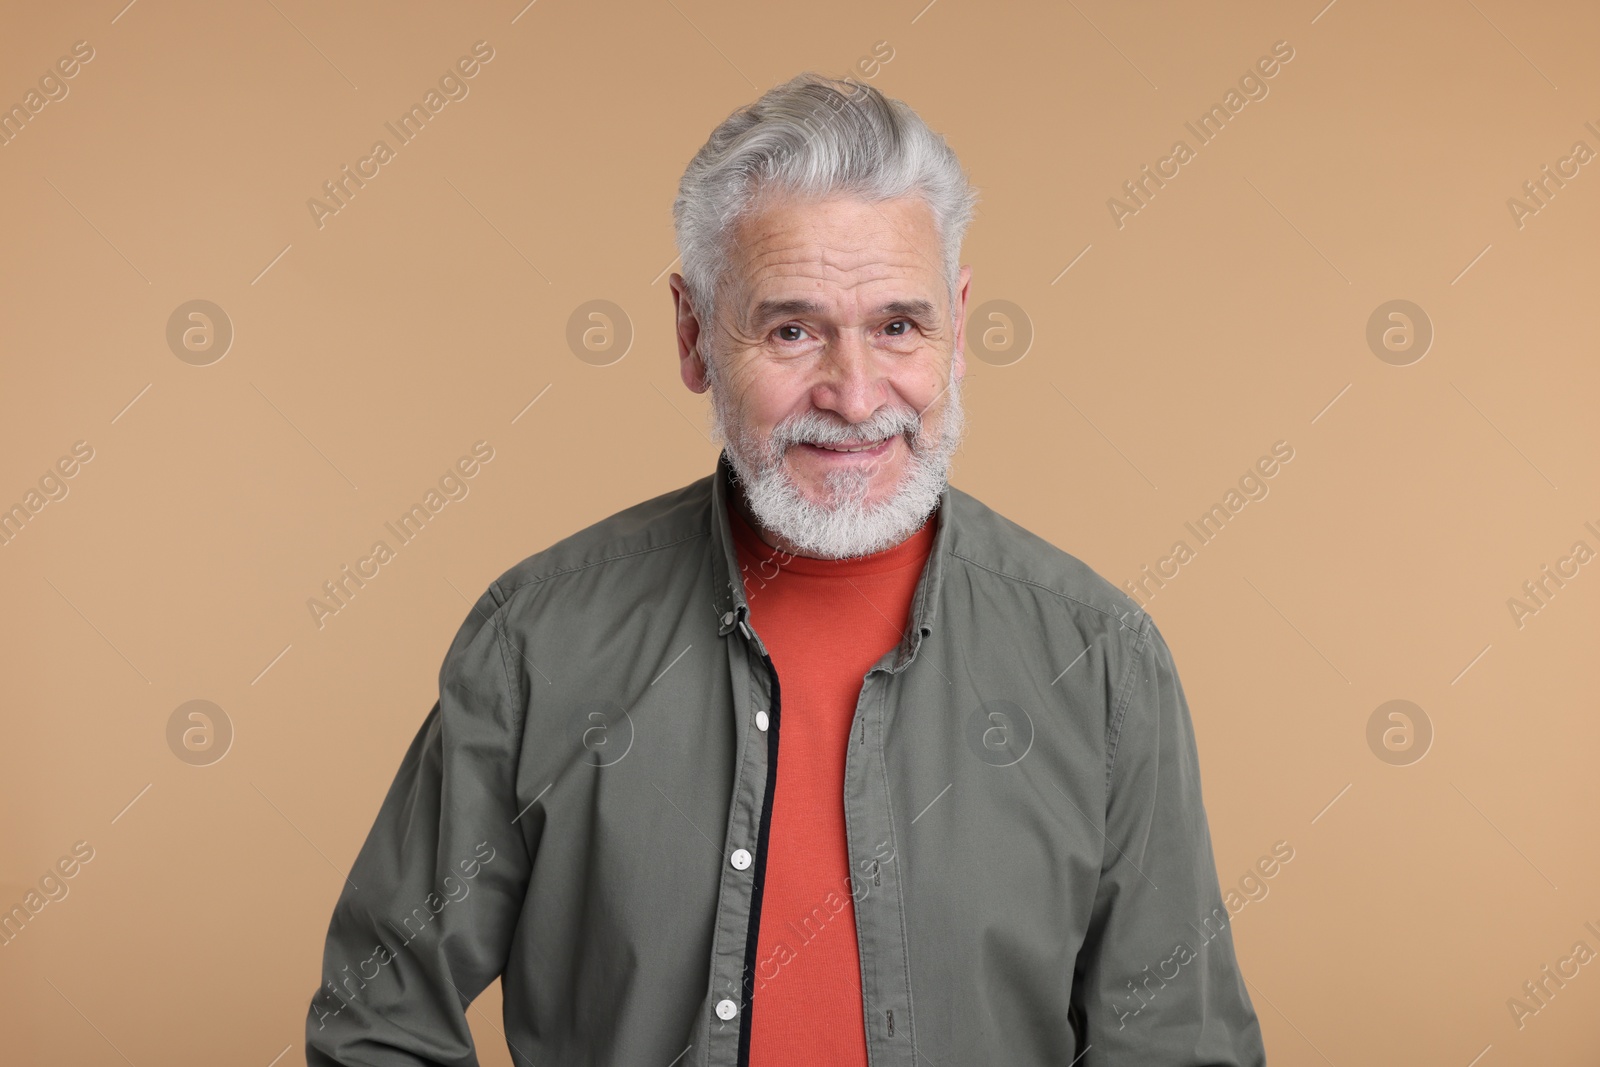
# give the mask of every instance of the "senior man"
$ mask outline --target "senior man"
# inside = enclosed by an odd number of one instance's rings
[[[526,559],[490,583],[443,659],[438,699],[405,757],[335,909],[306,1033],[309,1064],[475,1064],[466,1006],[499,975],[505,1039],[517,1065],[1056,1065],[1263,1065],[1260,1029],[1237,965],[1205,820],[1193,728],[1169,649],[1150,617],[1085,565],[946,482],[962,432],[963,332],[970,274],[958,253],[976,198],[954,153],[911,109],[865,85],[805,74],[730,115],[688,165],[674,209],[683,273],[671,277],[681,378],[693,392],[709,391],[722,452],[712,475],[620,512]]]

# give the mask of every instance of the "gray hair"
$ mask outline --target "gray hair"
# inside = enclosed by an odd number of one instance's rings
[[[783,192],[812,198],[845,193],[871,202],[920,194],[930,206],[942,246],[943,269],[953,301],[958,276],[961,244],[978,198],[952,148],[907,105],[853,79],[834,79],[806,71],[731,114],[713,132],[688,165],[672,210],[686,289],[707,337],[713,321],[717,288],[728,261],[727,236],[739,219],[764,195]]]

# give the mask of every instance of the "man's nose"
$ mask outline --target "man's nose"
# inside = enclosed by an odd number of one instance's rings
[[[820,380],[813,389],[813,403],[819,408],[830,411],[851,424],[863,423],[872,417],[884,402],[882,370],[876,351],[858,331],[847,330],[842,332],[827,347]]]

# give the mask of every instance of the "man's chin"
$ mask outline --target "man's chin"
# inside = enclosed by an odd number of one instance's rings
[[[937,505],[937,487],[917,475],[918,467],[901,473],[901,482],[872,487],[870,494],[842,493],[797,480],[786,464],[781,464],[744,493],[747,504],[760,523],[793,544],[802,555],[836,559],[860,557],[893,546],[918,529]]]
[[[899,486],[897,480],[874,481],[864,494],[858,484],[846,486],[833,486],[810,479],[797,477],[792,470],[784,468],[782,477],[793,495],[812,507],[831,513],[849,511],[857,513],[873,511],[890,503],[896,496]]]

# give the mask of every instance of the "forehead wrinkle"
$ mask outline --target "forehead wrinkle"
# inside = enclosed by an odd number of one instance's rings
[[[820,264],[845,272],[880,263],[902,268],[927,261],[914,244],[876,205],[872,205],[876,226],[840,235],[836,230],[824,241],[819,223],[809,218],[793,228],[781,225],[781,219],[764,214],[745,219],[740,227],[754,225],[748,239],[737,243],[751,267],[764,265],[771,261]],[[835,244],[841,240],[848,240],[849,244]]]
[[[923,260],[936,275],[942,273],[941,268],[929,259],[905,233],[885,214],[880,206],[874,203],[868,203],[877,216],[882,219],[885,225],[894,231],[901,240],[906,248],[919,258]]]
[[[729,310],[747,325],[752,323],[761,304],[806,298],[832,312],[834,306],[860,308],[871,305],[873,314],[893,302],[921,301],[943,308],[944,295],[940,269],[878,205],[871,204],[871,214],[858,220],[860,226],[836,225],[806,215],[754,213],[736,223],[735,256],[729,266],[743,295]],[[874,299],[870,291],[882,286],[905,290]],[[916,219],[911,219],[911,229],[920,231]]]
[[[905,248],[875,249],[862,244],[851,248],[835,248],[823,243],[803,244],[788,241],[772,246],[765,246],[767,242],[759,242],[745,248],[747,274],[761,269],[782,271],[787,267],[800,274],[814,272],[839,277],[842,282],[850,275],[876,271],[881,274],[915,267],[926,260],[913,250]]]
[[[821,258],[805,255],[791,258],[792,249],[776,249],[765,254],[758,253],[743,272],[752,300],[778,289],[781,296],[787,296],[786,290],[797,288],[827,304],[829,291],[858,300],[866,299],[856,295],[859,291],[875,286],[902,283],[915,290],[932,283],[918,267],[917,256],[902,253],[885,257],[864,258],[847,266],[829,258],[828,249],[823,249]]]

